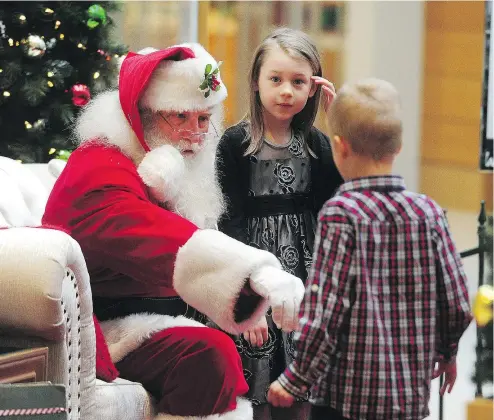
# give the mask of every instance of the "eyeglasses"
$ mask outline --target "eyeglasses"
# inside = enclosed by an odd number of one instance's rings
[[[161,112],[158,112],[161,118],[168,124],[172,131],[179,135],[179,136],[187,139],[192,138],[198,138],[202,140],[200,141],[204,141],[207,139],[215,136],[218,137],[218,133],[213,123],[209,120],[209,124],[213,127],[214,133],[208,132],[195,132],[191,130],[175,128],[165,117]]]

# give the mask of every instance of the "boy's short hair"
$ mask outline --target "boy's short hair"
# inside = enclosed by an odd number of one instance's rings
[[[366,79],[355,83],[349,83],[342,86],[328,111],[328,124],[332,136],[337,135],[347,140],[355,153],[378,160],[395,155],[400,151],[402,142],[402,123],[400,115],[400,101],[398,92],[391,83],[378,79]]]

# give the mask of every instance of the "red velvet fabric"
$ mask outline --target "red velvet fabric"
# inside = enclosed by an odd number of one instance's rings
[[[135,164],[117,148],[96,141],[77,148],[71,155],[66,166],[53,187],[45,209],[43,223],[67,231],[80,245],[86,261],[91,281],[91,288],[94,296],[115,298],[132,296],[151,297],[165,297],[176,296],[172,281],[176,255],[180,247],[184,245],[198,228],[188,220],[159,206],[150,199],[146,186],[138,174]]]
[[[236,408],[236,398],[248,392],[248,386],[244,378],[241,360],[232,339],[222,332],[214,329],[203,327],[173,327],[154,334],[138,348],[117,364],[120,373],[127,379],[141,383],[156,398],[158,412],[182,416],[203,416],[227,412]]]
[[[117,378],[119,374],[117,369],[111,359],[105,338],[102,331],[98,320],[94,314],[93,317],[94,325],[96,337],[96,377],[107,382],[111,382]]]

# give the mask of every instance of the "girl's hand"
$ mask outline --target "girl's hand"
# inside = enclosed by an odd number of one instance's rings
[[[332,102],[336,96],[336,91],[334,86],[331,82],[324,78],[316,76],[312,76],[311,78],[315,84],[321,86],[322,96],[322,101],[324,112],[327,112]]]
[[[264,315],[260,320],[255,326],[248,330],[243,333],[243,337],[254,347],[261,347],[268,339],[268,328],[267,321]]]

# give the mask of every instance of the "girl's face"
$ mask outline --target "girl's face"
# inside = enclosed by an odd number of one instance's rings
[[[256,88],[259,92],[260,97],[264,110],[277,120],[282,121],[290,121],[297,114],[304,109],[308,99],[314,95],[317,87],[311,78],[313,74],[310,64],[303,58],[295,58],[290,56],[278,47],[275,47],[268,51],[260,70],[259,78]]]

